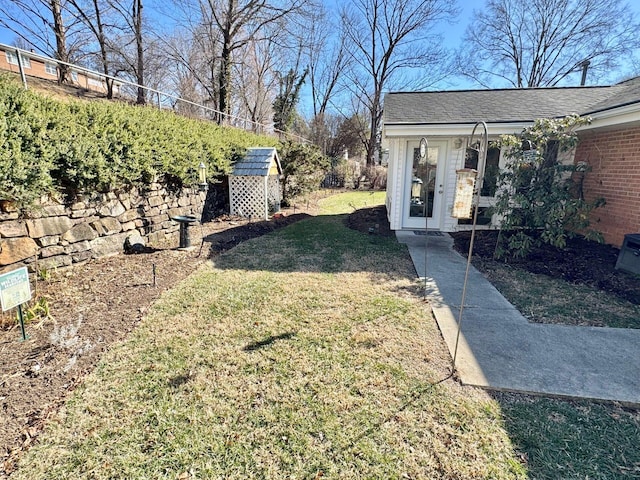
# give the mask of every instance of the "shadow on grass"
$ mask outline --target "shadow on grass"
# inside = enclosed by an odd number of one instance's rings
[[[396,419],[398,415],[410,407],[414,405],[426,394],[431,393],[435,387],[453,378],[454,378],[454,372],[450,372],[448,375],[441,379],[430,383],[427,383],[409,394],[404,402],[393,412],[359,433],[349,441],[343,450],[346,451],[356,447],[360,441],[378,431],[386,424]]]
[[[311,215],[304,213],[298,213],[268,220],[263,220],[249,223],[226,229],[222,231],[208,235],[203,238],[199,254],[204,254],[209,256],[210,258],[218,255],[248,240],[259,237],[305,219],[311,218]]]
[[[640,408],[626,408],[618,403],[608,403],[583,400],[573,400],[505,393],[493,393],[500,406],[504,421],[504,427],[512,442],[515,451],[520,460],[527,468],[530,478],[541,479],[576,478],[587,479],[640,479]]]
[[[292,338],[296,335],[296,332],[287,332],[280,334],[276,335],[272,335],[262,340],[250,343],[243,348],[243,351],[251,352],[252,351],[258,350],[270,345],[279,340],[288,340]]]

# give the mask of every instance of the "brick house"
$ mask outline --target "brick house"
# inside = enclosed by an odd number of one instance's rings
[[[575,87],[419,92],[395,92],[386,94],[384,102],[383,133],[383,149],[388,152],[387,212],[393,230],[420,230],[426,228],[450,232],[469,229],[468,222],[451,217],[457,170],[464,167],[465,148],[475,124],[481,120],[487,123],[490,143],[501,135],[519,133],[537,118],[558,118],[574,113],[593,118],[591,124],[579,130],[580,145],[564,161],[586,162],[592,170],[586,176],[583,190],[588,200],[604,196],[608,204],[594,212],[593,226],[603,233],[606,242],[618,246],[622,244],[625,233],[640,232],[640,170],[636,172],[633,167],[640,166],[640,77],[614,85],[595,87]],[[502,151],[490,145],[479,207],[479,222],[488,228],[496,225],[496,218],[490,217],[488,209],[492,203],[497,172],[505,163]],[[420,163],[419,142],[423,136],[428,140],[427,163]]]
[[[26,76],[39,78],[45,80],[58,81],[58,70],[57,61],[54,59],[11,47],[6,45],[0,44],[0,70],[20,73],[20,67],[18,59],[19,54],[23,69]],[[70,77],[67,82],[70,85],[85,89],[94,92],[106,94],[107,90],[106,83],[103,77],[98,74],[94,74],[87,70],[81,67],[70,67]],[[114,81],[114,95],[118,95],[120,91],[120,84]]]

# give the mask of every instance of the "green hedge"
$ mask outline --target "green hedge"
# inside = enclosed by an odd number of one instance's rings
[[[14,200],[23,208],[44,194],[58,192],[72,197],[79,193],[116,191],[135,186],[143,186],[157,179],[163,179],[179,186],[197,184],[197,168],[200,162],[205,162],[210,179],[229,172],[232,159],[250,146],[280,146],[276,138],[255,135],[238,129],[219,126],[213,123],[190,119],[151,107],[139,107],[113,102],[60,101],[26,90],[11,78],[0,75],[0,199]]]

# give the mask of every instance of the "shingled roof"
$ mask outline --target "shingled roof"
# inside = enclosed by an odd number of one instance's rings
[[[282,173],[282,171],[276,149],[272,147],[255,147],[248,149],[244,157],[234,164],[232,174],[236,176],[268,176],[273,161],[275,161],[279,173]]]
[[[482,118],[488,123],[528,122],[538,118],[562,117],[574,113],[585,115],[621,106],[640,102],[640,76],[612,86],[590,87],[571,87],[448,91],[426,92],[394,92],[386,94],[384,100],[384,123],[388,125],[447,124],[476,123],[478,118]]]

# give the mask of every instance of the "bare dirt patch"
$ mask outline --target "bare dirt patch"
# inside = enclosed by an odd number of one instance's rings
[[[350,214],[347,218],[347,226],[352,229],[365,233],[386,237],[390,237],[394,236],[394,232],[390,228],[387,216],[386,206],[382,205],[373,207],[359,209]]]
[[[248,239],[260,236],[315,214],[313,207],[304,211],[285,210],[280,216],[269,221],[250,222],[246,219],[223,217],[200,226],[191,227],[192,244],[197,248],[190,252],[177,251],[177,237],[174,245],[140,254],[122,255],[99,259],[62,271],[54,272],[49,280],[38,282],[37,295],[46,298],[50,309],[51,318],[43,321],[37,320],[27,326],[28,341],[21,342],[17,325],[0,331],[0,479],[12,472],[19,455],[33,443],[51,415],[61,406],[67,396],[94,367],[102,354],[112,344],[123,340],[145,314],[151,304],[164,292],[186,277],[206,260]],[[154,265],[156,274],[154,283]]]

